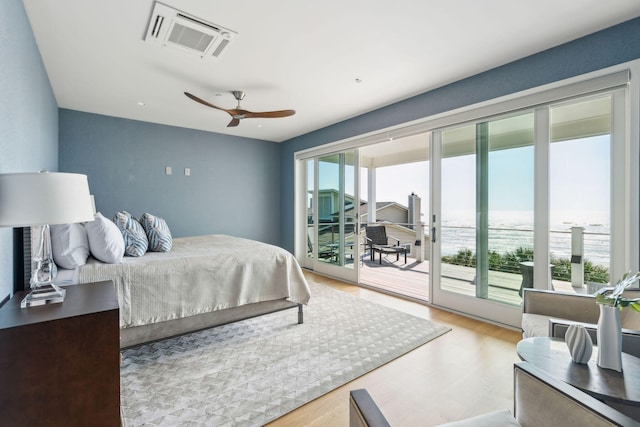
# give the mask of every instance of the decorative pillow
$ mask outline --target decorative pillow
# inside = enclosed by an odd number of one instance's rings
[[[88,238],[84,225],[77,223],[72,224],[50,225],[51,239],[51,243],[54,261],[59,266],[66,269],[73,269],[85,264],[90,253]]]
[[[126,211],[121,211],[114,215],[113,221],[121,232],[124,240],[125,248],[125,255],[128,256],[138,257],[143,255],[146,253],[148,246],[148,240],[145,231],[139,222]]]
[[[125,247],[123,238],[121,233],[117,226],[111,221],[99,212],[95,214],[95,220],[85,224],[91,254],[97,259],[103,262],[113,264],[122,262]]]
[[[140,218],[140,221],[147,235],[149,244],[149,250],[156,252],[169,252],[172,248],[172,236],[168,226],[164,219],[145,212]]]

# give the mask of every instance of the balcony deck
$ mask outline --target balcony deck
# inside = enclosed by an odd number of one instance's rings
[[[417,301],[429,301],[429,291],[428,286],[429,276],[429,261],[418,262],[412,258],[408,258],[405,265],[402,256],[397,262],[394,256],[383,258],[383,263],[373,262],[365,255],[361,263],[360,280],[362,285],[374,288],[389,293],[403,296]],[[518,294],[522,280],[521,274],[506,273],[490,271],[489,276],[489,299],[516,305],[521,304],[521,298]],[[442,265],[442,288],[475,297],[475,286],[473,282],[475,275],[475,268],[446,264]],[[569,282],[554,280],[552,282],[555,290],[572,293],[576,292]]]

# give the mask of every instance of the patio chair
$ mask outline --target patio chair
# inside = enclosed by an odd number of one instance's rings
[[[407,259],[407,254],[408,250],[405,246],[401,246],[399,240],[392,237],[388,237],[386,233],[386,227],[383,225],[375,225],[371,226],[366,226],[366,233],[365,240],[366,244],[369,248],[371,260],[375,262],[375,255],[376,251],[380,255],[379,262],[382,265],[382,254],[396,254],[396,261],[399,261],[399,254],[404,254],[404,262],[406,265]],[[389,244],[389,239],[396,240],[396,245]]]
[[[318,255],[318,259],[332,259],[335,255],[336,257],[335,251],[331,248],[323,248],[319,247],[317,257]],[[309,253],[313,253],[313,244],[309,235],[308,234],[307,239],[308,251]]]

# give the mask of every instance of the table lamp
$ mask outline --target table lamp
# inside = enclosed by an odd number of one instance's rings
[[[52,173],[47,171],[38,173],[16,173],[0,174],[0,227],[14,227],[41,226],[38,248],[33,260],[35,264],[30,281],[31,292],[21,302],[21,307],[27,307],[62,302],[65,295],[65,290],[52,283],[57,271],[52,257],[49,225],[90,221],[94,219],[92,204],[86,175],[69,173]]]

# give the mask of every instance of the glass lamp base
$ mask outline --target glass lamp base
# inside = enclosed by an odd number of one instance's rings
[[[48,284],[44,284],[33,289],[21,302],[21,307],[23,308],[63,302],[67,290],[62,289],[55,285],[50,283]]]

